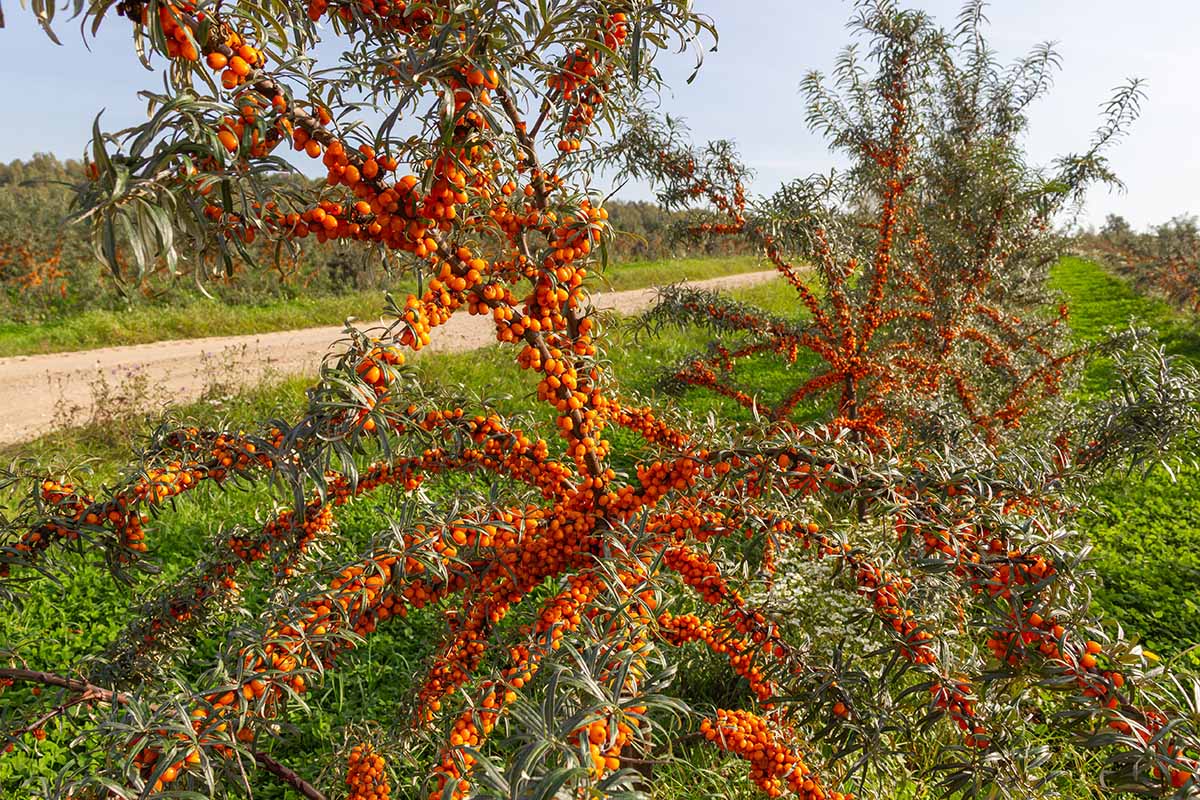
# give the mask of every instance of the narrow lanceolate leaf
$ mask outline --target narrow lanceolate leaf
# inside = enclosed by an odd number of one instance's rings
[[[102,175],[111,172],[112,168],[112,164],[108,156],[104,142],[104,137],[101,131],[99,123],[103,110],[98,113],[94,119],[92,129],[92,158],[97,165]]]
[[[589,771],[582,767],[575,767],[571,768],[563,767],[554,770],[539,778],[532,788],[529,795],[534,800],[552,800],[559,796],[560,790],[570,782],[585,779]]]
[[[115,224],[111,215],[105,214],[97,231],[97,253],[103,263],[107,265],[116,280],[120,283],[122,278],[117,257]]]

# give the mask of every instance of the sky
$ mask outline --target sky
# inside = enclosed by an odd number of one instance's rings
[[[1092,191],[1081,223],[1101,224],[1108,213],[1122,214],[1138,228],[1161,222],[1179,214],[1200,214],[1200,96],[1193,83],[1200,70],[1200,4],[1194,0],[994,0],[988,8],[990,44],[1007,63],[1038,43],[1053,40],[1064,61],[1053,90],[1032,109],[1027,148],[1034,163],[1049,163],[1056,155],[1083,150],[1100,118],[1100,106],[1127,77],[1144,78],[1148,97],[1141,118],[1109,155],[1113,166],[1129,188],[1125,193]],[[721,36],[716,52],[708,52],[696,81],[686,84],[695,56],[663,54],[660,64],[672,87],[663,97],[662,109],[686,120],[697,141],[732,138],[756,174],[753,190],[768,194],[789,178],[827,171],[835,163],[821,138],[806,130],[799,81],[812,69],[827,73],[850,37],[845,25],[853,9],[849,0],[694,0],[696,9],[712,17]],[[29,157],[37,151],[78,158],[87,142],[94,116],[103,109],[103,128],[114,130],[143,120],[146,108],[135,92],[158,87],[155,75],[138,64],[124,20],[113,17],[85,47],[77,24],[64,17],[55,24],[63,46],[51,44],[19,2],[7,0],[7,28],[0,30],[0,107],[7,110],[0,125],[0,162]],[[902,0],[903,5],[923,9],[945,26],[953,25],[961,0]],[[629,186],[617,196],[628,199],[649,199],[647,187]]]

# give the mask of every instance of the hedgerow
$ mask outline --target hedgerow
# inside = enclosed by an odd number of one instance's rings
[[[1179,216],[1144,233],[1134,232],[1128,222],[1116,215],[1110,215],[1098,236],[1090,237],[1088,243],[1098,256],[1141,290],[1162,297],[1175,306],[1195,314],[1200,311],[1200,228],[1195,217]]]

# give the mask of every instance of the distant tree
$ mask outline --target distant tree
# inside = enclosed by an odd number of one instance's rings
[[[1129,237],[1133,232],[1132,226],[1123,216],[1112,214],[1108,214],[1100,231],[1100,234],[1106,237],[1110,237],[1115,239]]]

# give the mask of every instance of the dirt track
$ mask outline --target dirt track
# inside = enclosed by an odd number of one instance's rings
[[[0,445],[26,441],[54,427],[75,424],[91,418],[95,401],[94,385],[101,379],[116,390],[106,395],[106,402],[129,403],[128,395],[139,394],[146,410],[193,399],[213,385],[213,377],[234,363],[234,383],[244,386],[258,382],[267,375],[280,376],[314,372],[331,344],[343,337],[343,327],[335,326],[251,335],[180,340],[54,354],[0,358]],[[466,351],[486,346],[496,340],[490,319],[460,313],[434,332],[431,345],[421,353]],[[653,300],[655,288],[598,294],[593,297],[595,308],[629,315],[645,309]],[[699,287],[726,289],[756,284],[777,276],[775,272],[752,272],[696,282]]]

